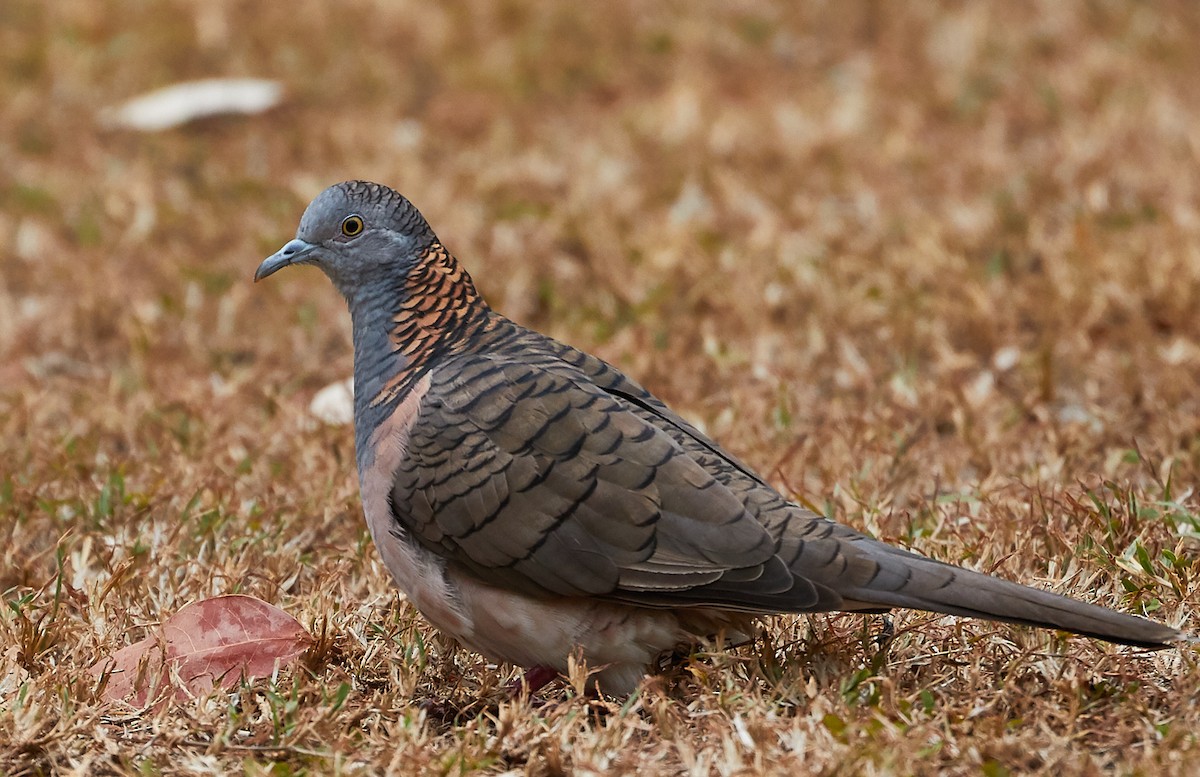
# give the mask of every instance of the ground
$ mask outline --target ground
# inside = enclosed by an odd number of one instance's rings
[[[1200,672],[1195,649],[1150,654],[1056,633],[900,612],[889,641],[877,615],[771,619],[747,647],[707,646],[670,664],[629,699],[588,699],[582,670],[533,701],[504,696],[513,674],[439,638],[393,588],[367,534],[358,502],[351,427],[317,421],[309,407],[318,390],[351,374],[350,330],[342,301],[316,270],[295,270],[252,285],[256,264],[291,237],[305,203],[328,183],[362,176],[406,192],[500,311],[620,365],[792,495],[822,513],[924,554],[1197,630],[1200,520],[1200,7],[1187,2],[699,3],[287,3],[6,0],[0,8],[0,671],[0,773],[29,774],[633,773],[652,774],[1189,774],[1200,757]],[[103,703],[88,669],[191,600],[239,591],[283,607],[320,638],[301,668],[196,701],[139,711]],[[262,115],[214,118],[151,134],[107,126],[101,111],[153,88],[213,75],[275,78],[287,89],[283,105]]]

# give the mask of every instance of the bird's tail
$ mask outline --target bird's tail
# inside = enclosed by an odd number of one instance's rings
[[[884,607],[902,607],[961,616],[1063,630],[1111,642],[1160,650],[1178,643],[1197,641],[1177,629],[1140,617],[1123,613],[950,565],[864,538],[862,543],[853,543],[875,569],[854,586],[838,586],[846,609],[870,609]]]

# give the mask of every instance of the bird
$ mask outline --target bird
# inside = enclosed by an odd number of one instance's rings
[[[326,274],[347,303],[352,325],[355,452],[363,511],[373,542],[400,590],[432,626],[491,660],[521,667],[531,692],[567,671],[572,656],[583,654],[599,692],[616,696],[633,692],[664,654],[718,635],[749,634],[762,617],[785,613],[849,612],[876,613],[902,608],[1066,631],[1118,644],[1160,650],[1188,639],[1176,628],[938,561],[889,544],[817,514],[791,500],[616,366],[508,319],[487,305],[471,278],[407,198],[383,184],[348,180],[325,189],[304,210],[295,237],[257,267],[256,282],[292,265],[314,265]]]

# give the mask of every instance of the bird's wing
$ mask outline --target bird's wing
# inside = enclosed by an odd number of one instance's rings
[[[530,595],[593,596],[655,607],[706,606],[757,613],[846,610],[879,611],[898,606],[1063,629],[1128,644],[1161,647],[1181,637],[1177,629],[948,565],[883,544],[785,501],[704,436],[656,409],[660,403],[599,384],[571,363],[534,354],[503,352],[459,354],[435,367],[406,439],[406,454],[396,473],[392,493],[393,516],[414,539],[486,582]]]
[[[745,503],[622,396],[612,394],[566,364],[531,363],[509,353],[470,353],[453,356],[435,369],[408,434],[405,456],[396,474],[392,495],[394,516],[413,538],[489,583],[536,595],[601,596],[657,606],[699,603],[705,589],[718,588],[724,605],[759,610],[758,597],[772,600],[784,593],[793,606],[823,598],[777,558],[778,541],[746,508]]]

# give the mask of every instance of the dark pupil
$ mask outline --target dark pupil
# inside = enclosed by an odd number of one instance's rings
[[[345,230],[348,235],[356,235],[361,229],[361,224],[360,220],[356,218],[348,219],[345,225]]]

